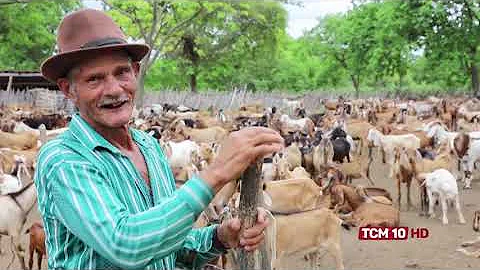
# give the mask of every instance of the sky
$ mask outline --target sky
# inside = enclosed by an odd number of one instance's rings
[[[296,0],[301,2],[302,6],[284,5],[288,12],[288,22],[287,33],[294,38],[300,37],[304,31],[309,30],[317,24],[317,18],[329,14],[341,12],[345,12],[352,7],[350,0]],[[88,7],[99,9],[101,9],[101,4],[96,0],[83,0],[84,4]]]
[[[317,18],[330,14],[348,11],[352,6],[350,0],[301,0],[302,4],[302,7],[295,6],[291,5],[284,5],[288,12],[288,22],[287,33],[293,37],[296,38],[300,37],[304,31],[309,30],[314,27],[317,23]]]

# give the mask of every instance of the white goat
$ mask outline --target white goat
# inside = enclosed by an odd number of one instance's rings
[[[462,213],[460,205],[458,189],[455,177],[447,170],[443,169],[439,169],[425,175],[425,179],[422,185],[426,185],[428,199],[429,201],[429,209],[428,213],[431,219],[435,217],[433,208],[435,203],[434,196],[439,198],[440,202],[442,206],[442,222],[444,225],[448,224],[447,211],[447,201],[455,201],[455,207],[458,215],[459,223],[465,224],[466,222]]]
[[[24,259],[24,249],[21,245],[21,232],[24,225],[27,220],[27,216],[37,200],[35,185],[31,182],[18,191],[18,192],[4,196],[0,196],[0,205],[2,205],[2,211],[0,211],[0,236],[7,236],[11,238],[11,247],[14,254],[7,268],[8,269],[13,262],[15,255],[19,259],[21,269],[26,269]]]
[[[475,162],[480,161],[480,140],[470,140],[470,141],[467,152],[466,153],[463,157],[460,157],[461,164],[465,175],[464,182],[464,188],[468,189],[471,188],[472,173],[474,169],[474,166]],[[451,144],[452,149],[454,149],[452,145]],[[456,153],[456,149],[454,152]]]
[[[448,142],[451,143],[456,136],[457,136],[458,132],[452,132],[448,131],[446,127],[438,121],[434,121],[427,124],[423,129],[426,133],[428,138],[434,138],[435,144],[439,145],[440,144],[444,142]],[[478,131],[472,131],[474,132],[470,132],[467,134],[471,137],[470,138],[475,140],[480,139],[480,132]]]
[[[14,157],[16,164],[14,172],[16,172],[16,176],[9,174],[5,174],[0,167],[0,195],[4,195],[16,192],[20,190],[23,186],[22,181],[22,173],[25,173],[26,177],[30,177],[28,170],[25,165],[26,159],[25,157],[15,155]]]
[[[282,125],[283,132],[288,131],[302,131],[312,136],[313,136],[315,126],[313,122],[310,118],[292,119],[287,115],[286,114],[282,114],[279,119]]]
[[[383,161],[391,165],[393,164],[393,153],[395,147],[415,150],[420,148],[420,139],[413,134],[395,135],[383,135],[381,132],[374,128],[373,128],[368,131],[367,141],[372,145],[379,148],[382,153]],[[392,166],[391,166],[389,177],[391,178],[393,175]],[[388,152],[388,159],[384,156]]]
[[[299,100],[291,100],[284,98],[282,99],[283,107],[286,108],[289,114],[289,115],[293,115],[293,113],[296,108],[300,108],[303,107],[303,101]]]
[[[185,141],[177,142],[169,141],[164,144],[166,155],[168,159],[171,166],[173,167],[182,168],[192,163],[197,163],[199,160],[194,160],[196,155],[198,158],[200,154],[200,146],[196,142],[189,140],[183,140]]]

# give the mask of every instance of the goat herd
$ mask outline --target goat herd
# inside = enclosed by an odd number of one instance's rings
[[[224,110],[211,107],[201,110],[170,104],[153,104],[134,112],[130,126],[143,130],[157,139],[169,160],[178,187],[214,159],[223,138],[232,132],[248,126],[265,126],[276,130],[285,138],[286,146],[283,151],[264,158],[261,177],[263,192],[262,206],[269,210],[271,221],[267,231],[265,245],[260,249],[269,268],[305,268],[305,259],[313,269],[325,263],[320,257],[324,250],[333,257],[335,268],[344,269],[344,261],[349,268],[379,266],[374,263],[357,265],[353,259],[358,251],[350,251],[358,240],[354,237],[342,241],[342,236],[348,236],[351,227],[374,226],[418,226],[430,218],[430,226],[457,226],[455,230],[445,229],[446,234],[432,237],[449,238],[460,247],[448,247],[464,261],[469,261],[466,256],[480,257],[480,240],[462,242],[461,238],[472,233],[464,224],[473,219],[473,229],[477,231],[480,226],[480,212],[475,211],[478,206],[476,200],[466,203],[463,196],[474,197],[477,187],[472,181],[480,156],[480,100],[461,98],[440,99],[433,97],[423,100],[393,100],[376,98],[349,100],[340,98],[322,101],[315,110],[308,111],[301,100],[284,99],[275,107],[266,107],[261,104],[248,104],[234,110]],[[0,234],[10,237],[8,243],[0,244],[0,268],[10,267],[16,257],[21,268],[26,269],[24,261],[25,231],[29,232],[29,270],[33,264],[33,253],[37,252],[38,269],[42,267],[42,257],[47,256],[43,227],[35,205],[36,196],[32,178],[35,169],[36,155],[42,144],[68,129],[69,117],[61,114],[45,115],[26,107],[19,108],[6,106],[0,109],[0,203]],[[232,182],[219,191],[194,225],[200,227],[229,218],[237,213],[240,183]],[[225,269],[238,268],[236,252],[232,250],[220,260],[211,264]],[[450,224],[448,217],[448,206],[454,207],[458,225]],[[440,221],[435,220],[435,206],[438,202],[441,210]],[[389,260],[396,255],[384,251],[382,256]],[[288,264],[288,258],[297,258],[296,264]],[[475,217],[463,215],[464,208]],[[406,202],[401,196],[406,185]],[[422,248],[420,244],[416,253],[421,254]],[[5,248],[12,250],[11,257]],[[396,192],[396,198],[392,197],[391,192]]]

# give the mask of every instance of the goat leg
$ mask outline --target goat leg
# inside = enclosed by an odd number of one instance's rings
[[[466,222],[461,210],[459,198],[459,197],[458,193],[455,197],[455,207],[458,215],[459,223],[462,224],[466,224]]]
[[[469,170],[465,171],[464,186],[463,188],[466,189],[471,189],[471,182],[472,178],[471,180],[472,175],[471,171],[467,171]]]
[[[412,206],[410,192],[411,182],[408,182],[407,185],[407,211],[410,210],[410,209]]]
[[[397,190],[398,194],[397,198],[398,202],[398,208],[400,212],[401,206],[401,184],[399,179],[397,177]]]
[[[434,204],[433,195],[431,191],[427,188],[427,194],[429,206],[428,213],[429,218],[435,218],[435,214],[433,208],[434,208]]]
[[[42,253],[37,251],[37,265],[39,270],[41,270],[41,266],[42,258],[43,257]]]
[[[34,249],[34,245],[32,241],[33,240],[29,240],[31,241],[29,248],[29,257],[30,255],[28,266],[29,266],[28,269],[32,270],[33,264]],[[37,268],[40,269],[42,268]]]
[[[448,207],[447,204],[447,199],[444,194],[440,194],[440,198],[442,209],[442,223],[443,225],[447,225],[448,224],[447,211]]]
[[[338,270],[342,270],[346,267],[344,267],[343,259],[342,250],[339,244],[337,243],[330,243],[328,246],[329,253],[334,257],[336,264],[336,269]]]

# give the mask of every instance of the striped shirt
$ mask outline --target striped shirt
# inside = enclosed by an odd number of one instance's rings
[[[139,147],[145,159],[151,183],[151,188],[147,185],[130,159],[96,132],[89,124],[76,113],[69,125],[69,130],[43,146],[39,152],[34,180],[38,196],[38,206],[44,222],[48,255],[48,268],[81,269],[172,269],[176,267],[199,268],[224,251],[215,249],[212,242],[214,226],[198,229],[191,228],[196,219],[213,197],[212,189],[200,178],[194,177],[188,181],[180,188],[176,190],[173,176],[167,161],[157,141],[152,137],[142,131],[129,129],[134,141]]]

